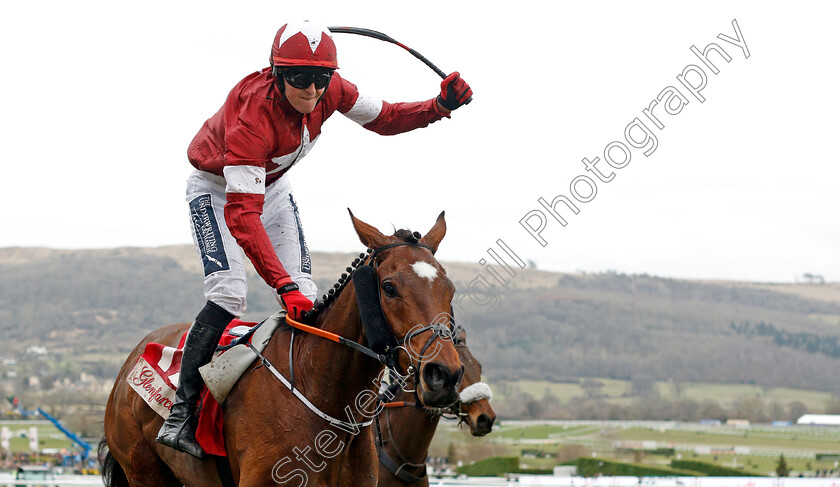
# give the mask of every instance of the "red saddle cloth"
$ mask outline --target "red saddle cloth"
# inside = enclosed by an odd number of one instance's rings
[[[176,387],[174,378],[180,373],[181,357],[187,333],[181,337],[177,348],[170,347],[157,343],[148,343],[134,369],[127,379],[129,383],[154,410],[163,416],[166,410],[171,410]],[[223,414],[221,406],[203,385],[201,396],[198,402],[198,424],[196,432],[196,439],[207,454],[226,456],[223,432]],[[231,335],[230,331],[237,327],[244,326],[250,328],[258,323],[233,320],[227,327],[218,345],[227,346],[239,335]]]

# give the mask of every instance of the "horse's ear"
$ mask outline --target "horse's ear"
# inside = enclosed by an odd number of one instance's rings
[[[433,226],[420,241],[422,243],[427,245],[436,251],[441,241],[444,237],[446,232],[446,224],[444,216],[445,212],[441,212]]]
[[[374,227],[358,219],[353,214],[349,207],[348,209],[354,228],[362,243],[368,247],[374,249],[382,246],[386,244],[386,237],[378,230]]]

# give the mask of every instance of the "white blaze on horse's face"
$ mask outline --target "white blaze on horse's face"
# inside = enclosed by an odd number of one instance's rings
[[[419,277],[427,279],[429,281],[430,285],[438,275],[438,270],[433,266],[427,263],[422,261],[418,261],[411,265],[411,266],[414,271]]]

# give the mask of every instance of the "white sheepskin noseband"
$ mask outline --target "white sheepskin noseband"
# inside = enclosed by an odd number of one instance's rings
[[[483,399],[492,400],[492,391],[487,383],[479,382],[466,387],[460,394],[460,399],[462,403],[467,404]]]

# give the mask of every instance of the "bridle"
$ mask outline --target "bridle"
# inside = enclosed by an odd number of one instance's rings
[[[394,247],[411,246],[426,248],[434,254],[436,250],[425,244],[415,241],[387,244],[368,251],[369,255],[366,263],[356,268],[349,276],[353,280],[359,311],[367,346],[331,332],[295,321],[282,311],[278,316],[293,328],[289,348],[289,379],[285,378],[250,342],[250,336],[257,327],[253,328],[247,335],[239,338],[236,343],[246,343],[260,360],[262,364],[314,413],[334,425],[344,429],[370,425],[373,420],[357,424],[337,419],[323,412],[308,400],[294,385],[293,345],[296,332],[300,331],[315,335],[346,346],[362,353],[378,361],[401,378],[413,376],[416,386],[420,379],[419,375],[427,349],[441,336],[454,336],[450,319],[447,331],[442,331],[442,325],[436,322],[440,314],[431,324],[410,330],[403,338],[397,338],[381,307],[379,283],[376,274],[376,259],[379,254]],[[432,330],[432,335],[422,348],[416,363],[410,349],[404,344],[417,335]],[[403,375],[399,370],[399,354],[401,350],[406,352],[409,357],[409,365]]]
[[[419,409],[423,407],[418,403],[398,402],[396,403],[383,403],[388,436],[387,440],[383,439],[382,430],[378,416],[377,415],[375,426],[375,442],[378,452],[378,457],[381,464],[397,478],[403,482],[410,484],[414,484],[420,482],[427,474],[425,462],[426,453],[420,463],[413,463],[406,459],[400,451],[393,436],[393,430],[390,420],[390,408],[412,406]],[[386,450],[385,445],[390,443],[399,462],[393,460]],[[407,471],[407,468],[422,468],[422,473],[418,476]]]
[[[410,462],[401,452],[393,435],[393,429],[390,419],[390,410],[395,408],[408,407],[429,411],[418,401],[405,401],[387,402],[401,385],[397,383],[393,383],[378,396],[382,403],[385,422],[387,437],[383,437],[383,427],[380,423],[380,417],[376,416],[375,429],[375,442],[380,464],[393,474],[397,479],[408,484],[415,484],[423,480],[427,474],[425,460],[427,453],[423,455],[423,459],[418,463]],[[465,419],[461,418],[460,400],[456,404],[444,409],[432,409],[434,415],[445,417],[446,412],[452,412],[452,408],[457,405],[457,414],[460,420],[459,425]],[[387,453],[386,444],[391,444],[396,461]],[[422,468],[422,472],[416,475],[407,470],[411,468],[418,469]]]
[[[383,404],[383,408],[387,430],[387,439],[383,438],[383,428],[377,415],[375,426],[375,440],[380,463],[398,479],[408,484],[414,484],[420,482],[427,475],[425,462],[415,463],[406,459],[398,447],[393,435],[393,430],[390,420],[390,409],[404,407],[411,407],[428,410],[418,401],[407,401],[385,402],[389,395],[382,392],[379,397]],[[462,394],[461,398],[454,404],[446,408],[432,410],[432,413],[446,419],[458,419],[458,427],[467,420],[468,414],[463,411],[463,405],[482,399],[490,399],[485,395],[472,396],[468,399]],[[385,447],[389,442],[398,461],[392,460]],[[410,473],[407,468],[423,468],[422,473],[418,475]],[[396,391],[394,387],[397,384],[392,384],[388,389],[391,398]],[[423,456],[425,460],[428,452]]]
[[[419,373],[424,362],[428,360],[426,353],[433,343],[440,338],[448,339],[455,336],[457,329],[453,327],[452,314],[442,313],[437,316],[427,325],[414,327],[400,339],[396,336],[381,307],[381,289],[376,275],[377,259],[383,252],[396,247],[411,246],[428,249],[434,256],[435,249],[423,243],[413,241],[389,243],[371,250],[366,263],[355,269],[351,275],[356,293],[356,298],[366,340],[370,351],[376,354],[378,361],[403,378],[414,376],[415,384],[419,383]],[[410,348],[410,341],[416,336],[429,331],[433,332],[418,354]],[[409,357],[409,364],[404,373],[400,370],[399,355],[402,351]]]

